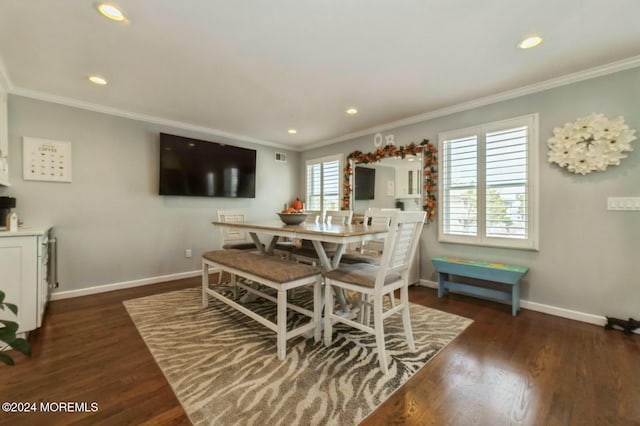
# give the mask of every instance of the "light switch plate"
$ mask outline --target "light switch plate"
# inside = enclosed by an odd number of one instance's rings
[[[607,197],[607,209],[611,211],[640,211],[640,197]]]

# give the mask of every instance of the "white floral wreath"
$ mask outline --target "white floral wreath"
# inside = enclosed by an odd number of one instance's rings
[[[567,168],[571,172],[584,175],[593,171],[605,171],[609,165],[620,165],[620,160],[627,157],[624,152],[633,150],[629,143],[636,139],[634,130],[629,128],[625,123],[622,116],[609,121],[603,114],[593,114],[580,118],[573,123],[567,123],[561,128],[554,128],[554,136],[549,139],[547,143],[549,148],[548,161]]]

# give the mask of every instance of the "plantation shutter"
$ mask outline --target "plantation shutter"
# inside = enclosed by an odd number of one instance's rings
[[[477,216],[477,195],[478,179],[477,174],[478,152],[478,140],[476,135],[443,141],[443,155],[445,159],[443,166],[444,187],[443,202],[443,224],[445,233],[455,235],[463,235],[476,236],[478,231]]]
[[[441,166],[439,185],[440,195],[438,241],[489,246],[538,250],[538,171],[537,167],[538,149],[538,114],[531,114],[526,116],[489,123],[480,126],[442,133],[438,136]]]
[[[527,125],[513,128],[486,133],[485,162],[485,191],[486,207],[485,216],[486,236],[491,237],[514,238],[528,238],[528,218],[527,207],[529,198],[527,181],[528,171],[528,130]]]
[[[340,160],[339,156],[333,156],[322,159],[314,160],[307,162],[306,185],[306,209],[323,211],[340,209]]]
[[[331,161],[323,163],[323,197],[322,210],[339,210],[340,180],[339,160]]]
[[[307,165],[306,204],[305,208],[308,210],[321,210],[321,187],[322,181],[321,177],[322,175],[321,171],[322,167],[321,163]]]

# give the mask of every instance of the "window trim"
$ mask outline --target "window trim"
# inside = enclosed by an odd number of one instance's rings
[[[342,170],[343,170],[344,154],[340,153],[317,158],[311,159],[305,161],[304,176],[304,195],[305,205],[308,198],[308,186],[307,188],[308,177],[307,172],[310,165],[320,164],[333,161],[338,161],[338,206],[340,206],[340,201],[342,200],[343,192],[343,177]],[[326,209],[323,202],[324,197],[322,195],[321,199],[322,211],[325,211]]]
[[[478,160],[477,176],[478,212],[486,210],[486,181],[485,177],[486,133],[526,125],[528,129],[527,152],[527,184],[529,197],[528,202],[528,237],[524,239],[501,237],[486,237],[486,223],[484,213],[478,215],[478,236],[465,236],[448,234],[444,234],[444,201],[438,203],[438,242],[503,248],[533,250],[539,251],[539,113],[534,113],[526,115],[445,132],[438,133],[438,150],[441,154],[444,162],[444,141],[474,135],[478,138],[477,154]],[[445,179],[443,175],[438,181],[438,194],[444,194]],[[444,172],[444,164],[439,168]]]

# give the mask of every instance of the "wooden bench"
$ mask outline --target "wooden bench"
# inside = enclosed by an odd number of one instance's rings
[[[218,250],[204,253],[202,257],[202,304],[204,308],[208,307],[209,295],[241,312],[275,332],[277,336],[277,355],[280,360],[284,360],[286,355],[286,341],[292,338],[306,333],[313,330],[315,341],[320,341],[321,323],[321,271],[316,267],[283,260],[273,257],[247,252],[232,250]],[[273,302],[277,303],[277,314],[274,322],[256,313],[227,296],[209,287],[209,267],[230,273],[232,277],[232,284]],[[287,302],[287,291],[291,289],[312,284],[314,293],[313,311],[304,308]],[[301,325],[287,332],[287,308],[311,318],[310,322]],[[277,298],[273,296],[237,281],[235,276],[240,276],[252,281],[277,290]]]
[[[449,290],[458,290],[473,295],[506,301],[512,304],[512,315],[515,317],[520,307],[520,279],[529,271],[527,267],[497,263],[493,263],[448,257],[434,257],[432,262],[438,273],[438,298],[448,294]],[[471,284],[451,281],[451,275],[476,279],[509,285],[509,290],[502,290],[480,287]]]

